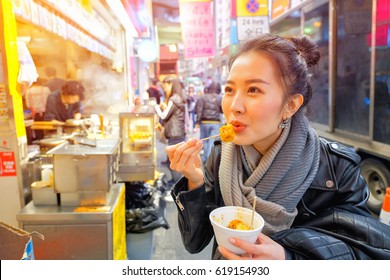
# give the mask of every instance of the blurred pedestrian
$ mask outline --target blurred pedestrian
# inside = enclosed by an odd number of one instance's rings
[[[149,93],[149,98],[155,98],[157,104],[160,104],[162,95],[161,96],[161,92],[157,85],[158,81],[158,80],[154,78],[150,78],[149,80],[150,82],[149,87],[147,90],[148,95]]]
[[[188,88],[187,93],[187,98],[188,110],[190,118],[190,128],[191,132],[195,132],[196,119],[196,115],[195,110],[197,100],[197,96],[195,92],[194,86],[190,85]]]
[[[220,95],[221,89],[219,83],[212,82],[209,86],[205,88],[205,94],[197,100],[195,111],[196,111],[196,129],[199,130],[200,128],[200,139],[205,138],[210,136],[219,134],[219,129],[221,125],[221,118],[222,108],[221,101],[222,99]],[[215,139],[209,139],[203,141],[203,149],[202,162],[205,163],[211,151],[212,146]]]
[[[164,135],[168,141],[168,145],[173,145],[182,142],[186,141],[185,118],[185,106],[187,101],[183,93],[183,89],[180,82],[177,78],[171,76],[167,76],[163,81],[163,86],[165,91],[167,95],[167,103],[163,102],[155,106],[158,115],[162,121],[162,125],[164,130]],[[175,171],[171,170],[172,178],[172,184],[181,178],[181,174]],[[169,169],[170,162],[168,161],[168,165]]]

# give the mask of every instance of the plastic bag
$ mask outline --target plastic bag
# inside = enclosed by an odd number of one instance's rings
[[[161,193],[156,188],[142,182],[126,182],[126,232],[131,233],[143,233],[162,227],[168,230],[169,226],[166,217],[166,203]]]
[[[29,88],[33,83],[33,82],[37,81],[38,76],[37,70],[31,55],[25,43],[20,41],[17,42],[18,54],[18,58],[20,65],[20,67],[18,75],[18,83],[22,84],[26,84]]]

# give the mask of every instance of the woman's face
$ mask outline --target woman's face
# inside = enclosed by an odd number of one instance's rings
[[[282,132],[278,127],[279,123],[284,119],[288,117],[284,109],[285,96],[280,83],[280,78],[276,75],[275,66],[271,59],[264,54],[254,52],[250,52],[242,55],[236,59],[231,68],[226,84],[225,91],[222,102],[223,111],[227,122],[232,124],[235,131],[235,137],[233,142],[238,145],[249,145],[253,144],[258,151],[263,155],[276,141]]]

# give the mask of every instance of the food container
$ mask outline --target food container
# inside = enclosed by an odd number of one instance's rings
[[[35,206],[44,205],[57,205],[57,194],[54,190],[53,187],[50,186],[50,182],[42,181],[37,181],[31,184],[32,198],[33,202]]]
[[[121,144],[118,177],[118,181],[127,181],[150,180],[154,179],[155,165],[155,114],[151,113],[119,113],[120,123],[120,136],[122,140]]]
[[[215,209],[211,212],[209,216],[214,232],[217,243],[221,246],[236,254],[242,254],[246,252],[244,250],[235,246],[228,240],[233,237],[241,239],[246,241],[250,243],[255,243],[262,230],[264,226],[264,220],[256,211],[254,214],[253,229],[247,230],[238,230],[227,227],[231,221],[238,220],[242,222],[246,225],[251,225],[252,214],[252,210],[246,208],[235,206],[226,206]]]
[[[98,191],[108,192],[112,183],[117,179],[115,178],[118,165],[118,155],[119,139],[100,139],[96,141],[96,147],[92,147],[84,145],[65,143],[47,152],[53,155],[54,175],[54,188],[56,192],[61,193],[84,192]]]

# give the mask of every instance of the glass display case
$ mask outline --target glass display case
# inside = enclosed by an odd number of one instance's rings
[[[120,123],[121,148],[118,176],[118,181],[133,181],[154,179],[155,163],[155,113],[119,113]]]

